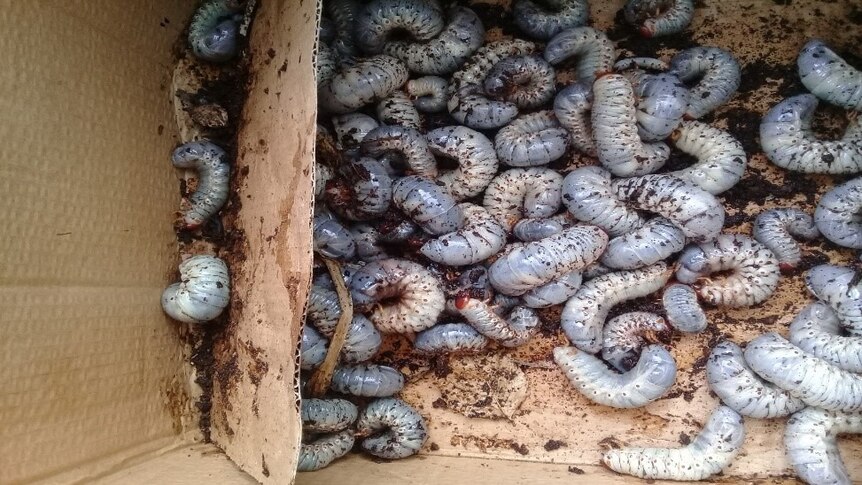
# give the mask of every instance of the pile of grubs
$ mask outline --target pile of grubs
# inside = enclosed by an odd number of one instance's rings
[[[813,216],[793,207],[766,210],[756,218],[752,235],[722,233],[726,211],[716,196],[734,186],[744,175],[748,156],[733,134],[697,120],[732,98],[740,83],[740,67],[732,52],[704,45],[680,51],[668,61],[645,57],[617,59],[614,43],[602,32],[587,26],[590,10],[585,0],[514,0],[511,15],[522,37],[487,41],[482,21],[470,8],[427,0],[326,0],[320,26],[317,61],[319,107],[313,237],[318,258],[301,343],[303,379],[307,393],[335,394],[302,401],[303,440],[298,471],[322,469],[354,447],[386,460],[417,454],[428,437],[423,416],[395,396],[404,386],[404,376],[395,368],[372,363],[387,332],[408,335],[416,353],[428,355],[478,353],[522,346],[544,325],[536,309],[561,307],[559,326],[572,345],[553,349],[553,359],[574,387],[594,403],[617,408],[639,408],[664,396],[676,379],[677,365],[659,335],[702,332],[709,324],[701,305],[744,308],[766,301],[777,288],[782,271],[792,270],[803,257],[795,238],[811,240],[822,236],[838,246],[862,250],[862,177],[837,186],[821,198]],[[760,419],[789,418],[785,434],[786,452],[800,478],[810,483],[851,483],[837,449],[836,435],[862,432],[862,277],[854,268],[822,264],[805,274],[806,285],[816,300],[794,317],[788,339],[774,332],[761,335],[743,347],[725,339],[714,346],[707,362],[707,383],[721,401],[696,438],[683,448],[622,448],[606,451],[601,461],[612,470],[647,479],[701,480],[721,472],[739,452],[746,437],[743,416]],[[771,163],[791,171],[836,175],[862,173],[862,127],[855,113],[862,110],[862,74],[820,41],[812,38],[798,53],[798,73],[809,94],[790,97],[767,111],[760,128],[761,147]],[[200,255],[181,264],[182,281],[167,288],[162,306],[176,320],[201,323],[215,318],[229,302],[228,267],[216,257]],[[218,212],[227,197],[230,166],[223,149],[205,140],[179,146],[173,164],[198,171],[198,189],[184,201],[181,225],[193,231]],[[235,55],[239,7],[230,0],[207,1],[192,21],[189,38],[193,54],[206,61],[223,62]],[[623,9],[624,19],[644,37],[675,35],[686,28],[696,12],[690,0],[631,0]],[[820,140],[811,129],[813,114],[821,100],[853,113],[842,139]],[[613,305],[661,292],[665,315],[631,311],[607,320]],[[595,163],[568,171],[552,168],[574,149]],[[682,171],[660,172],[674,149],[697,160]],[[558,73],[568,72],[574,81],[558,90]]]

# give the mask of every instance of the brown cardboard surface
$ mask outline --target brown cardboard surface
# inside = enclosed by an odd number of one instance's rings
[[[294,477],[299,439],[298,397],[295,387],[297,347],[311,271],[311,232],[312,174],[316,105],[316,92],[312,52],[316,40],[317,4],[312,1],[273,0],[261,2],[251,32],[251,84],[239,135],[236,185],[242,208],[234,225],[245,234],[244,248],[230,260],[232,275],[231,323],[214,347],[215,363],[212,417],[212,438],[244,470],[263,483],[290,483]]]
[[[171,485],[207,485],[226,484],[237,485],[258,483],[253,478],[243,472],[220,450],[212,444],[193,444],[175,448],[171,448],[157,452],[152,458],[142,463],[130,465],[116,472],[96,479],[92,483],[100,485],[144,485],[148,484]]]
[[[0,131],[0,191],[5,205],[0,215],[0,409],[0,483],[14,483],[75,469],[79,478],[101,468],[93,463],[109,456],[141,454],[175,440],[178,434],[197,425],[183,417],[188,408],[182,351],[175,324],[164,317],[159,306],[160,293],[176,270],[176,239],[171,224],[178,202],[177,180],[168,159],[175,140],[170,101],[166,91],[172,67],[172,47],[192,8],[191,2],[158,1],[120,2],[104,1],[10,2],[0,12],[4,66],[0,75]]]

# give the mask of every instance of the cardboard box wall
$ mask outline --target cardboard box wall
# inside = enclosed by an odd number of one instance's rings
[[[252,86],[240,134],[238,168],[249,167],[240,189],[243,205],[238,224],[246,235],[246,260],[231,268],[235,276],[231,321],[217,347],[217,369],[239,369],[214,389],[212,438],[219,447],[201,443],[189,383],[194,374],[186,362],[189,350],[158,306],[159,295],[176,270],[177,246],[170,223],[178,204],[177,181],[167,157],[178,140],[169,91],[174,45],[194,6],[193,2],[164,0],[36,2],[8,2],[0,12],[2,69],[0,187],[5,203],[0,223],[0,483],[249,483],[287,483],[292,480],[299,435],[293,377],[295,349],[311,261],[310,224],[316,94],[312,62],[318,4],[310,0],[262,0],[252,35]],[[584,403],[553,370],[537,367],[526,370],[531,388],[524,413],[508,421],[471,419],[431,405],[441,394],[434,379],[418,379],[404,393],[428,417],[437,450],[415,459],[382,465],[354,455],[323,471],[299,476],[299,483],[501,483],[560,483],[580,478],[571,467],[587,472],[590,483],[619,483],[621,479],[596,466],[600,439],[607,435],[673,446],[679,433],[694,433],[696,423],[682,423],[681,412],[702,421],[715,401],[700,389],[691,401],[672,399],[635,412],[614,412]],[[835,28],[851,14],[850,2],[709,2],[700,3],[694,23],[701,43],[730,48],[745,61],[790,62],[803,39],[816,34],[846,46],[861,34],[851,27]],[[788,470],[781,448],[781,424],[750,421],[745,451],[726,475],[730,477],[780,476]],[[738,328],[718,320],[741,342],[765,329],[783,328],[805,299],[799,278],[790,278],[770,305],[730,316],[759,322]],[[608,28],[622,2],[594,2],[592,16],[598,28]],[[761,112],[780,95],[777,80],[763,79],[766,95],[745,100]],[[862,478],[859,441],[841,443],[852,474]],[[760,16],[762,28],[780,29],[782,38],[768,38],[740,25]],[[675,350],[684,368],[687,356],[704,343],[693,340]],[[490,439],[525,446],[527,456],[505,447],[482,445]],[[680,385],[702,388],[702,376],[682,374]],[[548,340],[524,351],[523,357],[546,355]],[[564,448],[547,452],[542,447],[551,438],[564,440]],[[762,159],[752,161],[753,169],[777,176]]]

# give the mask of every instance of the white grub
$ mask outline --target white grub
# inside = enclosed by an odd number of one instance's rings
[[[326,12],[335,25],[335,38],[332,43],[332,46],[340,58],[351,58],[359,53],[355,44],[353,33],[356,17],[361,5],[355,0],[329,0],[323,6]]]
[[[436,156],[452,158],[458,162],[458,168],[440,175],[437,180],[445,185],[456,199],[460,201],[478,195],[485,189],[496,174],[499,164],[493,143],[483,134],[464,126],[449,126],[436,129],[426,134],[429,148]]]
[[[590,84],[601,74],[611,72],[615,57],[614,43],[609,39],[604,32],[588,27],[574,27],[560,32],[548,41],[544,54],[545,59],[554,66],[559,65],[573,58],[575,59],[575,69],[578,82]]]
[[[561,126],[552,111],[541,111],[520,116],[497,132],[494,141],[495,147],[499,160],[506,165],[517,167],[544,165],[558,159],[564,155],[569,144],[567,131]]]
[[[632,84],[637,101],[636,117],[638,125],[638,133],[642,140],[648,142],[662,141],[667,138],[681,123],[688,104],[689,92],[686,86],[674,75],[665,73],[651,74],[638,69],[627,71],[623,73]]]
[[[731,188],[739,182],[745,171],[747,164],[747,157],[741,143],[734,138],[730,133],[697,121],[685,121],[671,135],[672,142],[676,148],[695,157],[698,161],[690,167],[669,173],[712,194],[719,194]]]
[[[657,345],[651,345],[644,348],[636,365],[629,371],[621,374],[611,369],[603,362],[594,356],[573,347],[555,347],[554,352],[554,360],[563,371],[573,387],[590,400],[596,403],[616,408],[638,408],[656,400],[665,394],[674,383],[677,369],[674,359],[665,349]]]
[[[227,264],[217,257],[206,255],[196,255],[184,261],[179,264],[180,282],[168,286],[161,295],[162,307],[166,314],[175,320],[186,323],[204,323],[212,320],[219,316],[228,305],[230,301],[230,279]]]
[[[378,55],[358,61],[351,66],[343,67],[327,82],[321,85],[318,90],[318,98],[320,107],[323,111],[335,114],[349,113],[370,103],[381,100],[403,85],[408,79],[408,71],[403,62],[393,57],[384,55]]]
[[[817,98],[810,94],[802,94],[785,99],[770,109],[761,121],[760,128],[760,144],[767,157],[776,165],[785,169],[804,173],[849,174],[862,172],[862,124],[857,116],[853,116],[849,122],[842,137],[837,140],[821,140],[812,129],[813,118],[818,104]]]
[[[432,39],[441,32],[444,26],[443,12],[439,5],[436,1],[421,0],[374,0],[358,10],[356,17],[353,34],[356,42],[363,51],[372,54],[378,54],[384,51],[384,47],[392,33],[405,33],[415,41],[426,41]]]
[[[628,0],[623,11],[627,22],[638,29],[641,35],[648,38],[672,35],[684,31],[692,21],[694,14],[694,2],[690,0]]]
[[[465,323],[450,323],[448,324],[440,324],[418,333],[414,342],[414,349],[420,352],[428,354],[473,353],[482,351],[487,347],[489,340],[470,325]]]
[[[837,445],[837,436],[844,434],[862,434],[862,413],[842,413],[809,407],[790,416],[785,429],[784,442],[789,460],[800,479],[810,484],[849,485],[855,481],[849,475]]]
[[[611,308],[619,303],[651,294],[662,288],[671,276],[671,272],[663,261],[642,269],[609,273],[584,282],[577,292],[565,305],[561,315],[561,325],[567,337],[575,347],[589,353],[597,353],[601,350],[603,326]]]
[[[371,116],[361,113],[354,112],[333,116],[331,119],[336,136],[336,147],[348,155],[353,156],[357,154],[361,143],[367,134],[379,126],[379,123]]]
[[[614,195],[632,208],[656,213],[665,217],[682,229],[687,238],[696,241],[708,241],[717,237],[723,225],[725,213],[721,202],[711,194],[674,176],[665,174],[653,174],[614,180],[611,185]]]
[[[627,372],[635,366],[641,353],[641,348],[664,333],[668,332],[669,328],[663,318],[653,313],[645,312],[631,312],[622,314],[609,320],[605,325],[603,330],[602,359],[610,364],[621,372]]]
[[[831,307],[838,316],[840,323],[851,335],[862,336],[862,279],[857,271],[852,268],[825,264],[813,267],[805,276],[806,286],[813,295]]]
[[[616,72],[620,72],[632,69],[638,69],[656,71],[665,71],[669,69],[669,64],[666,62],[660,59],[648,57],[632,57],[619,60],[614,64],[613,69]]]
[[[805,352],[822,359],[844,370],[856,373],[862,373],[862,336],[844,336],[838,317],[830,307],[822,302],[815,302],[808,305],[795,317],[790,326],[789,333],[789,340]]]
[[[391,125],[377,127],[366,134],[361,143],[362,153],[377,158],[388,155],[394,155],[407,166],[410,173],[434,179],[438,174],[437,163],[423,134],[413,127],[405,126]]]
[[[553,218],[525,218],[518,221],[514,226],[511,233],[519,240],[523,242],[528,242],[537,241],[559,233],[565,228],[565,225],[558,220]]]
[[[792,269],[801,261],[801,249],[798,243],[794,240],[794,236],[806,240],[813,240],[820,234],[811,215],[799,209],[793,208],[775,208],[763,212],[756,217],[753,228],[753,237],[775,254],[782,269]]]
[[[862,410],[862,376],[838,368],[826,361],[805,352],[773,331],[762,335],[749,343],[744,352],[745,359],[751,369],[761,377],[803,401],[810,406],[836,411],[851,412]]]
[[[427,329],[434,325],[445,304],[445,296],[438,280],[427,270],[419,264],[399,259],[387,259],[369,263],[355,274],[349,284],[354,303],[360,311],[369,310],[371,320],[381,332],[392,333],[411,333]]]
[[[436,76],[424,76],[407,82],[405,89],[409,96],[413,99],[413,103],[417,110],[421,112],[434,113],[445,111],[447,107],[447,103],[448,99],[447,94],[448,81],[444,78]]]
[[[194,169],[197,173],[197,189],[187,199],[188,209],[183,211],[180,222],[182,228],[189,229],[197,229],[218,212],[227,200],[229,189],[230,166],[227,153],[220,147],[209,141],[205,140],[185,143],[174,150],[172,156],[173,167],[184,169]]]
[[[745,439],[745,430],[743,417],[728,407],[720,405],[712,414],[701,432],[688,446],[681,448],[643,448],[633,447],[609,450],[602,456],[602,461],[610,470],[646,479],[657,479],[686,481],[703,480],[720,472],[727,467],[739,452]]]
[[[362,441],[361,446],[366,452],[378,457],[388,459],[401,459],[417,453],[428,438],[426,426],[423,417],[407,403],[399,399],[390,398],[374,400],[363,410],[357,422],[357,436],[368,436]]]
[[[397,180],[393,186],[392,201],[394,205],[427,233],[435,235],[445,234],[458,230],[464,223],[464,217],[460,206],[449,190],[440,183],[420,176],[408,176]]]
[[[233,0],[210,0],[203,3],[196,11],[192,18],[189,28],[188,41],[193,53],[197,58],[216,63],[220,63],[228,61],[236,55],[238,50],[239,25],[242,15],[240,3]]]
[[[356,244],[353,237],[346,227],[331,214],[327,211],[318,211],[313,220],[313,246],[314,250],[325,257],[342,260],[349,260],[356,254]]]
[[[500,256],[489,268],[489,278],[492,285],[501,293],[512,296],[516,296],[547,283],[569,272],[582,269],[597,260],[607,245],[607,235],[600,229],[594,226],[575,226],[543,240],[523,244]]]
[[[348,453],[353,447],[354,443],[354,435],[352,430],[346,430],[336,433],[323,435],[309,443],[301,443],[297,464],[297,472],[304,472],[315,471],[324,468],[337,459],[342,457]]]
[[[356,256],[362,260],[368,262],[390,258],[391,256],[387,250],[381,243],[383,238],[377,228],[370,224],[362,223],[352,225],[350,229],[350,233],[356,245]]]
[[[404,376],[397,370],[387,366],[368,364],[353,365],[337,367],[333,373],[330,389],[339,393],[365,397],[387,397],[400,392],[404,385]]]
[[[488,73],[483,83],[485,91],[491,97],[513,103],[520,109],[535,109],[545,104],[553,98],[555,93],[555,80],[556,74],[553,67],[539,56],[533,55],[507,57],[494,65]]]
[[[554,112],[559,122],[569,133],[572,145],[580,152],[591,157],[597,157],[591,122],[592,94],[592,88],[590,84],[579,82],[570,85],[558,92],[554,101]]]
[[[761,419],[770,419],[784,417],[803,409],[806,405],[801,400],[763,380],[754,373],[745,361],[742,349],[733,342],[725,340],[718,343],[711,352],[706,365],[706,376],[709,387],[721,400],[726,405],[744,416]]]
[[[404,61],[410,71],[421,74],[445,75],[452,72],[461,67],[464,63],[483,43],[485,34],[485,29],[480,19],[471,9],[460,6],[452,6],[447,13],[448,22],[439,35],[429,41],[421,42],[389,41],[384,45],[385,52]]]
[[[635,269],[653,264],[683,250],[686,241],[684,232],[665,217],[655,217],[639,228],[627,234],[611,239],[600,261],[605,266],[616,269]]]
[[[403,90],[396,90],[377,104],[376,109],[377,117],[381,124],[388,125],[402,126],[415,129],[419,129],[421,125],[421,118],[410,97]]]
[[[712,241],[688,247],[679,258],[676,277],[679,282],[693,285],[699,296],[705,302],[715,306],[738,307],[753,306],[766,300],[777,289],[780,273],[777,259],[771,251],[750,237],[739,234],[721,234]],[[725,277],[711,278],[712,273],[731,271]]]
[[[529,36],[546,41],[565,29],[585,25],[589,19],[590,10],[588,0],[514,0],[512,10],[512,16],[517,26]]]
[[[461,203],[461,209],[464,219],[464,225],[456,231],[448,233],[428,241],[420,248],[419,252],[432,261],[450,266],[462,266],[475,264],[497,254],[506,244],[506,229],[483,207],[468,203]]]
[[[328,207],[342,218],[353,221],[363,221],[377,218],[386,212],[389,208],[392,197],[392,180],[385,166],[376,159],[367,156],[340,166],[340,173],[338,178],[327,184],[325,194]]]
[[[814,220],[817,227],[824,236],[832,242],[841,246],[856,249],[862,249],[862,176],[837,186],[825,194],[819,201],[814,214]]]
[[[559,277],[552,281],[536,288],[530,290],[520,296],[521,299],[525,306],[532,308],[545,308],[564,303],[575,294],[580,287],[583,279],[580,271],[573,271]]]
[[[512,230],[515,224],[523,218],[548,218],[554,215],[559,209],[561,205],[561,188],[563,181],[562,176],[554,170],[543,168],[535,168],[523,169],[517,168],[500,173],[489,184],[485,191],[483,202],[484,207],[508,230]]]
[[[324,337],[311,325],[303,325],[300,342],[300,366],[302,370],[310,370],[315,368],[321,364],[324,360],[328,351],[328,340]]]
[[[675,55],[671,60],[669,73],[676,75],[681,80],[687,83],[696,80],[696,84],[690,88],[689,106],[686,112],[686,116],[692,119],[697,119],[712,111],[729,100],[739,87],[741,80],[741,69],[739,63],[729,51],[716,47],[695,47],[683,51]]]
[[[832,104],[851,110],[862,111],[862,71],[857,70],[841,58],[821,40],[813,39],[806,43],[800,51],[797,61],[799,75],[804,86],[812,93],[818,97]]]
[[[674,283],[665,288],[662,299],[663,305],[668,321],[673,328],[682,332],[689,333],[698,333],[704,330],[707,325],[707,318],[698,301],[697,293],[688,285],[678,283]]]
[[[529,341],[537,331],[540,322],[538,316],[534,310],[521,306],[516,306],[505,316],[498,315],[490,305],[481,300],[464,295],[457,297],[455,303],[456,307],[462,316],[481,334],[490,339],[498,342],[505,347],[518,347]]]
[[[623,236],[644,225],[645,221],[641,215],[616,196],[611,179],[611,173],[601,167],[590,166],[578,168],[569,173],[562,182],[562,201],[572,215],[580,221],[600,227],[613,237]]]
[[[343,399],[325,399],[303,398],[300,407],[303,432],[326,433],[341,431],[355,422],[358,416],[358,408],[352,403]]]

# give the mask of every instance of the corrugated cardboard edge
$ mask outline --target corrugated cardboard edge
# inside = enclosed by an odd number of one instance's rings
[[[250,42],[251,67],[250,85],[238,139],[237,188],[242,207],[234,226],[245,234],[245,243],[230,260],[233,284],[230,324],[214,346],[215,361],[212,418],[212,439],[241,468],[261,482],[285,484],[293,482],[300,439],[299,406],[296,373],[298,368],[296,352],[311,273],[312,250],[311,223],[313,192],[312,182],[316,104],[316,88],[313,61],[318,5],[312,0],[271,0],[260,4],[252,30]]]

